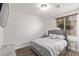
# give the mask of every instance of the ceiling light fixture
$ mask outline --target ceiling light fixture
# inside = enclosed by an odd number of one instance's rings
[[[40,4],[40,6],[39,6],[41,10],[48,10],[49,6],[48,4]]]
[[[47,6],[47,4],[41,4],[42,9],[43,8],[46,8]]]

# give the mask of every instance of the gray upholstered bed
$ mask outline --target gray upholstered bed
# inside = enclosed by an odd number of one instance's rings
[[[50,33],[55,34],[64,35],[65,36],[64,40],[58,39],[51,39],[48,37],[36,39],[31,42],[32,50],[36,53],[41,56],[56,56],[61,54],[67,47],[67,37],[65,33],[65,31],[61,30],[51,30],[49,31],[48,32],[48,36]]]

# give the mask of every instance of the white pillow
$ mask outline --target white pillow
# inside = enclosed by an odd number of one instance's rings
[[[51,39],[65,39],[65,36],[63,35],[55,34],[51,34],[50,32],[49,37]]]
[[[65,38],[65,36],[63,35],[56,35],[55,39],[60,39],[64,40]]]
[[[55,39],[56,38],[56,34],[49,34],[49,38],[51,39]]]

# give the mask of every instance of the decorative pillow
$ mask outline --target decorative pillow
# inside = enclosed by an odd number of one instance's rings
[[[65,38],[65,36],[63,35],[56,35],[55,39],[60,39],[64,40]]]
[[[55,39],[56,38],[56,34],[51,34],[50,32],[49,37],[51,39]]]
[[[49,37],[51,39],[65,39],[65,36],[63,35],[55,34],[51,34],[50,32]]]

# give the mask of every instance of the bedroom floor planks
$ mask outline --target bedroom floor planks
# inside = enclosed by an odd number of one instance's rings
[[[62,56],[79,56],[79,52],[70,50],[67,50],[63,52]]]
[[[16,56],[37,56],[37,54],[32,51],[30,47],[26,47],[24,48],[16,49]]]
[[[37,54],[32,51],[30,47],[24,47],[26,48],[21,48],[16,50],[16,55],[19,56],[39,56]],[[62,54],[62,56],[79,56],[79,52],[74,51],[70,50],[65,50]]]

